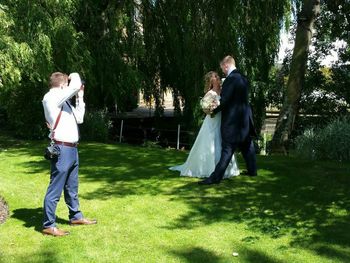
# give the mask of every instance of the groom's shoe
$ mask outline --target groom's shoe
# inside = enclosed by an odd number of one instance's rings
[[[219,184],[220,182],[220,180],[213,180],[213,179],[209,177],[210,178],[207,178],[204,180],[198,182],[199,185],[204,185]]]
[[[81,225],[90,225],[97,224],[97,220],[95,219],[90,220],[90,219],[83,218],[81,219],[71,220],[70,223],[70,225],[74,226]]]
[[[244,172],[240,173],[240,175],[252,177],[257,176],[257,173],[251,173],[247,171],[242,171]]]

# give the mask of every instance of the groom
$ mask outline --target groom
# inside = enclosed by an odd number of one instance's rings
[[[202,185],[218,184],[222,179],[234,152],[239,149],[243,156],[246,163],[247,169],[245,175],[252,176],[257,176],[256,159],[254,145],[251,136],[254,136],[255,134],[252,118],[252,112],[248,102],[248,82],[246,78],[242,76],[235,66],[235,62],[234,58],[230,56],[227,56],[221,61],[220,66],[222,70],[227,77],[223,83],[222,87],[220,104],[217,108],[213,110],[212,115],[222,111],[221,120],[221,124],[222,146],[221,157],[215,168],[214,172],[206,179],[198,183]]]

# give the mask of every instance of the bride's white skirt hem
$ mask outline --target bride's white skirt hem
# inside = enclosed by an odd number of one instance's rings
[[[182,167],[184,166],[182,165],[177,165],[179,166],[170,167],[169,170],[174,171],[178,171],[180,172],[180,176],[184,177],[201,178],[207,178],[209,177],[211,173],[205,174],[200,174],[187,170],[188,171],[183,171]],[[238,169],[236,170],[234,170],[229,174],[226,172],[223,178],[224,179],[241,175]]]
[[[219,162],[221,153],[221,134],[220,130],[221,122],[221,117],[220,113],[211,118],[208,114],[203,123],[186,161],[184,164],[175,166],[168,169],[175,171],[180,171],[180,175],[184,176],[202,178],[209,177],[210,175],[215,169],[216,164]],[[225,172],[224,178],[226,178],[239,175],[239,171],[236,160],[234,154]]]

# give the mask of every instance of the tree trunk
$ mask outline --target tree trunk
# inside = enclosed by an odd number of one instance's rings
[[[303,0],[303,4],[302,9],[298,16],[295,42],[288,81],[287,86],[287,90],[284,102],[278,118],[275,131],[272,142],[272,151],[274,152],[283,151],[286,155],[288,151],[288,143],[292,132],[294,128],[295,119],[298,113],[302,89],[304,82],[305,75],[308,57],[309,47],[311,42],[312,32],[314,22],[320,11],[320,0]]]

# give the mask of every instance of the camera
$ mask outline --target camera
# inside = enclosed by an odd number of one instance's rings
[[[81,82],[82,86],[85,85],[85,80],[81,79]],[[69,85],[71,80],[69,78],[68,81],[68,87]]]
[[[58,157],[60,154],[60,148],[56,145],[51,145],[47,147],[46,146],[44,153],[44,158],[47,160],[52,160],[58,158]]]

